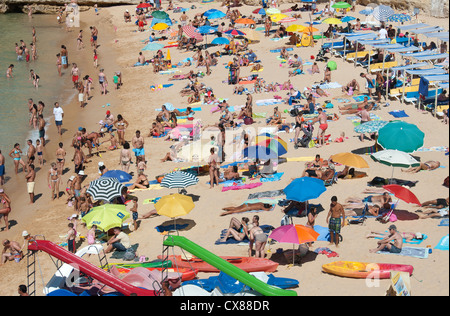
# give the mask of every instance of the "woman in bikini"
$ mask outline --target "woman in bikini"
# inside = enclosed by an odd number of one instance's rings
[[[430,171],[436,169],[440,167],[440,162],[438,161],[428,161],[424,163],[420,163],[420,166],[415,167],[411,167],[407,169],[401,169],[402,172],[412,173],[416,173],[422,170],[426,170]]]
[[[59,174],[63,175],[63,172],[65,161],[66,152],[64,148],[63,147],[63,143],[61,142],[59,143],[59,147],[56,151],[57,167]]]
[[[249,226],[249,219],[246,217],[242,217],[241,221],[240,222],[237,218],[233,217],[230,222],[229,228],[227,230],[224,237],[220,241],[225,242],[229,237],[233,237],[234,239],[238,241],[242,241],[245,237],[249,238],[249,229],[253,228]]]
[[[34,72],[35,71],[31,69],[30,72],[30,76],[29,80],[33,80],[33,84],[36,89],[38,88],[38,85],[40,77]]]
[[[14,148],[10,151],[9,155],[14,161],[15,170],[15,174],[19,174],[18,173],[19,164],[22,165],[24,173],[25,172],[27,172],[26,164],[24,162],[20,156],[21,156],[22,152],[18,143],[17,142],[14,146]]]
[[[128,142],[125,142],[123,145],[123,149],[121,150],[120,157],[119,165],[121,165],[122,171],[126,172],[128,173],[131,162],[131,154],[129,150],[130,146]]]
[[[61,180],[60,173],[58,173],[58,169],[57,164],[53,162],[50,169],[48,173],[48,179],[47,177],[49,189],[50,188],[51,188],[52,200],[55,200],[55,194],[59,200],[59,185]]]
[[[125,133],[125,129],[128,127],[129,123],[123,118],[121,114],[118,114],[117,117],[116,121],[112,124],[116,127],[118,136],[118,140],[120,145],[124,145],[125,141],[124,135]]]
[[[264,258],[264,249],[268,239],[268,235],[258,226],[255,226],[249,230],[249,238],[250,242],[249,247],[249,257],[250,255],[251,257],[252,253],[253,243],[255,246],[255,257],[258,258]]]
[[[146,175],[144,175],[142,171],[139,171],[139,173],[138,177],[136,181],[133,185],[128,188],[129,190],[140,189],[144,189],[149,188],[149,183],[148,179]]]
[[[104,69],[100,69],[100,71],[98,75],[99,79],[99,83],[101,87],[101,93],[102,95],[107,93],[107,88],[108,82],[105,74],[104,73]]]
[[[259,203],[261,202],[257,203],[245,203],[239,206],[235,207],[226,207],[221,209],[225,211],[226,212],[221,213],[220,216],[223,216],[236,213],[240,213],[250,211],[269,211],[273,209],[274,205],[265,203]]]
[[[8,216],[11,211],[11,201],[9,197],[3,192],[3,189],[0,189],[0,202],[2,206],[1,207],[0,211],[0,215],[3,215],[3,218],[6,226],[5,231],[8,231],[9,229],[9,223]]]

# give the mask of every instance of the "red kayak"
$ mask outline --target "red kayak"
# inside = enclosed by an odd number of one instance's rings
[[[275,272],[279,264],[268,259],[262,258],[246,257],[226,256],[220,257],[225,260],[239,268],[247,272],[255,272],[260,271],[271,272]],[[182,256],[178,255],[176,256],[169,256],[168,260],[172,261],[172,265],[179,268],[194,269],[200,272],[220,272],[218,269],[206,262],[199,258],[185,259],[180,257]],[[162,256],[158,256],[159,259],[162,259]]]
[[[193,270],[190,268],[167,268],[166,271],[167,272],[171,275],[181,274],[181,281],[186,281],[195,279],[197,274],[198,274],[198,270]],[[118,268],[118,271],[122,274],[126,274],[134,269],[132,268]],[[150,271],[162,271],[162,268],[144,268]]]

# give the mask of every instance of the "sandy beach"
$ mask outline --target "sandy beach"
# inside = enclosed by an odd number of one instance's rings
[[[66,167],[71,169],[62,176],[61,192],[73,172],[71,139],[80,125],[89,131],[99,131],[99,121],[104,119],[106,110],[110,110],[116,118],[119,113],[130,123],[124,137],[129,143],[138,129],[144,137],[147,166],[145,173],[149,180],[176,169],[197,165],[196,162],[160,162],[175,142],[147,136],[160,107],[165,103],[171,103],[177,108],[188,107],[187,97],[183,97],[178,93],[189,82],[185,80],[168,81],[173,74],[154,74],[152,65],[133,68],[141,51],[148,60],[157,52],[142,50],[145,40],[154,32],[159,36],[164,35],[149,29],[150,21],[144,32],[138,32],[135,23],[124,23],[123,13],[128,8],[134,22],[135,5],[100,8],[98,16],[93,9],[81,13],[81,27],[84,31],[85,48],[77,52],[76,45],[77,28],[67,34],[68,61],[78,63],[82,77],[88,73],[93,79],[93,97],[84,109],[80,109],[76,96],[70,103],[62,105],[65,113],[62,138],[58,136],[52,120],[47,132],[50,141],[45,148],[46,165],[37,173],[35,194],[43,194],[30,206],[23,172],[14,177],[3,188],[12,200],[12,212],[8,215],[11,225],[9,231],[0,231],[1,238],[23,243],[22,234],[24,230],[59,244],[64,242],[68,221],[74,210],[66,204],[66,196],[51,202],[47,181],[47,173],[59,141],[63,142],[67,151]],[[389,226],[369,217],[363,225],[343,226],[341,233],[344,241],[337,247],[325,241],[316,241],[309,251],[322,247],[328,247],[340,256],[329,258],[322,254],[310,254],[304,262],[292,266],[276,251],[292,249],[292,245],[278,242],[266,245],[265,257],[280,263],[275,276],[297,279],[301,283],[294,290],[301,296],[361,295],[366,296],[384,296],[390,285],[390,279],[382,280],[376,286],[368,286],[364,280],[339,277],[322,272],[322,265],[338,260],[412,265],[415,269],[411,279],[411,294],[415,296],[449,296],[449,251],[433,250],[427,259],[384,254],[373,254],[368,251],[376,247],[376,240],[365,238],[370,231],[385,232]],[[283,189],[295,178],[301,177],[306,162],[288,161],[277,166],[277,172],[285,172],[280,181],[266,182],[254,189],[222,191],[223,184],[210,189],[208,175],[200,176],[198,184],[187,188],[188,193],[198,197],[193,210],[187,215],[177,219],[178,224],[189,224],[178,233],[219,256],[248,256],[248,247],[234,244],[215,245],[221,231],[229,226],[231,218],[259,216],[261,225],[279,226],[283,216],[282,207],[277,205],[273,211],[220,216],[223,207],[238,206],[247,201],[249,194]],[[332,141],[345,132],[344,143],[328,142],[323,147],[294,149],[294,132],[277,134],[288,144],[286,158],[320,156],[325,159],[336,153],[351,152],[359,154],[370,167],[362,170],[369,176],[359,179],[340,179],[318,198],[309,202],[322,205],[323,210],[314,223],[327,228],[326,218],[332,196],[336,196],[341,204],[351,196],[364,197],[368,182],[375,177],[391,178],[393,168],[376,162],[370,158],[370,148],[375,143],[367,139],[361,142],[348,115],[340,115],[338,107],[343,105],[336,98],[352,99],[337,88],[325,90],[330,96],[317,98],[316,102],[322,105],[329,99],[334,107],[326,110],[328,114],[337,114],[340,119],[329,122],[327,133]],[[303,74],[288,78],[289,67],[276,58],[278,54],[269,51],[283,46],[289,38],[274,41],[264,36],[264,31],[258,31],[260,41],[249,45],[263,65],[263,71],[256,73],[268,83],[276,82],[281,84],[290,79],[293,86],[301,91],[323,79],[325,62],[318,62],[321,74]],[[433,160],[440,161],[441,168],[412,174],[401,172],[400,168],[394,168],[394,178],[418,182],[411,190],[421,202],[448,197],[448,189],[441,184],[449,174],[449,159],[444,150],[415,151],[412,155],[422,162]],[[429,112],[392,100],[381,102],[379,109],[371,112],[387,122],[396,119],[387,112],[404,109],[408,116],[400,119],[406,122],[416,124],[425,135],[423,148],[449,147],[448,126]],[[163,215],[141,220],[138,230],[129,232],[131,244],[139,244],[137,255],[154,259],[161,254],[163,235],[156,230],[156,226],[173,222]],[[230,106],[244,105],[247,95],[232,94],[235,86],[227,84],[228,71],[225,67],[234,56],[218,57],[218,65],[211,68],[211,75],[200,78],[199,82],[211,87],[216,98],[227,98]],[[436,246],[443,236],[448,235],[448,226],[438,226],[440,219],[416,219],[410,220],[399,220],[394,223],[400,232],[421,232],[429,237],[419,245],[404,245],[416,247]],[[8,262],[0,267],[0,295],[15,296],[18,284],[27,284],[27,258],[18,263]],[[102,161],[109,170],[120,169],[119,160],[120,150],[110,151],[106,137],[100,148],[101,157],[94,155],[86,165],[84,185],[99,177],[97,164]],[[331,72],[331,80],[343,86],[355,78],[365,93],[364,80],[359,74],[367,71],[340,58],[333,57],[338,69]],[[154,209],[154,204],[143,204],[144,200],[176,193],[176,189],[157,188],[132,192],[138,199],[138,214],[146,213]],[[218,1],[206,4],[174,1],[174,7],[197,7],[186,11],[189,19],[210,9],[226,10]],[[253,112],[272,116],[274,106],[257,106],[255,101],[272,98],[276,95],[286,98],[287,91],[253,93]],[[212,105],[201,105],[202,110],[195,113],[195,118],[205,126],[218,123],[221,113],[211,113]],[[89,39],[89,27],[93,24],[99,29],[99,67],[95,70]],[[313,47],[294,47],[290,55],[297,54],[306,62],[315,62],[309,57],[316,56],[322,43],[320,38]],[[39,261],[45,283],[52,276],[56,269],[48,255],[40,252]],[[173,66],[195,53],[171,47],[170,52]],[[97,71],[103,67],[109,82],[108,94],[101,96]],[[448,19],[437,19],[422,14],[418,21],[448,29]],[[111,79],[115,71],[122,71],[123,86],[115,90]],[[277,104],[287,124],[295,121],[286,111],[291,108],[287,103]],[[411,213],[423,208],[400,201],[396,208]],[[265,118],[255,118],[255,123],[244,127],[256,130],[266,127]],[[181,74],[207,70],[194,64],[174,74]],[[242,15],[249,16],[257,7],[243,6],[238,8]],[[359,12],[365,7],[359,5],[348,15],[365,19]],[[36,286],[37,296],[43,295],[43,285],[39,274]],[[153,92],[150,86],[173,83],[173,86]],[[296,23],[304,25],[310,18],[308,13],[302,11],[302,17]],[[241,67],[240,77],[251,76],[250,67]],[[70,85],[70,67],[64,71],[63,79]],[[306,224],[306,218],[293,217],[294,224]],[[180,13],[169,12],[171,18],[179,22]],[[223,46],[208,47],[210,53],[222,50]],[[78,226],[79,235],[85,236],[88,229]],[[325,31],[328,24],[314,25],[321,31]],[[130,168],[136,180],[137,169],[134,163]],[[293,4],[282,4],[280,10],[287,9]],[[258,179],[247,179],[247,183],[258,183]],[[82,241],[76,246],[84,247],[88,242]],[[206,278],[208,274],[200,273],[198,278]],[[314,133],[315,138],[319,127],[316,123]],[[208,44],[216,36],[212,35],[208,37]],[[164,45],[176,40],[160,41]],[[97,264],[96,257],[88,260]],[[54,107],[49,104],[47,114]],[[345,166],[336,166],[338,172]],[[318,4],[319,11],[325,4]],[[171,30],[178,29],[175,23]]]

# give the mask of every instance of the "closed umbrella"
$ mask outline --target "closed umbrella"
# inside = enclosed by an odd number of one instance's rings
[[[101,177],[101,178],[94,180],[90,182],[89,187],[86,192],[91,195],[94,200],[99,200],[110,201],[117,197],[121,195],[121,191],[124,186],[125,185],[121,184],[117,178],[111,178]]]
[[[127,211],[125,205],[111,204],[106,204],[101,206],[95,207],[89,212],[80,219],[88,226],[86,227],[91,229],[92,225],[96,225],[98,229],[103,231],[107,231],[112,228],[117,227],[121,227],[124,220],[125,220],[131,216]]]
[[[124,171],[120,170],[110,170],[103,174],[102,177],[107,178],[114,178],[118,179],[120,183],[129,182],[132,178],[132,176],[128,173]]]
[[[161,182],[161,186],[164,187],[172,189],[173,188],[177,188],[179,189],[184,188],[197,184],[199,180],[198,177],[190,173],[181,171],[175,171],[164,176],[164,177]]]
[[[424,134],[416,125],[404,122],[405,121],[392,121],[379,130],[378,143],[385,149],[394,149],[402,151],[409,153],[413,152],[419,148],[423,146],[424,138]]]
[[[286,199],[295,201],[300,202],[305,202],[309,200],[318,198],[322,193],[326,191],[326,188],[323,180],[315,178],[307,177],[302,177],[294,180],[283,190],[286,195]]]
[[[395,12],[391,7],[383,5],[379,5],[374,9],[372,14],[374,18],[378,21],[385,22],[389,19],[388,18],[395,14]]]
[[[344,152],[346,153],[342,153],[336,154],[331,156],[332,161],[346,166],[357,168],[369,168],[369,166],[365,160],[360,156],[352,153]]]
[[[313,228],[307,227],[303,225],[283,225],[273,230],[269,237],[270,238],[283,243],[302,244],[316,241],[319,235]],[[293,248],[293,265],[295,260],[294,251],[294,245]]]

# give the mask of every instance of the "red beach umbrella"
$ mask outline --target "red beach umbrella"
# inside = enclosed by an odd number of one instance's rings
[[[407,203],[414,204],[421,206],[421,204],[417,197],[408,189],[402,186],[394,184],[390,184],[392,185],[385,185],[382,187],[391,193],[396,197]]]
[[[151,4],[147,3],[143,2],[145,3],[140,3],[139,6],[138,4],[136,8],[146,8],[151,7]]]
[[[195,31],[198,29],[192,26],[187,25],[183,27],[183,31],[188,37],[197,39],[199,41],[203,40],[203,36],[199,33]]]

